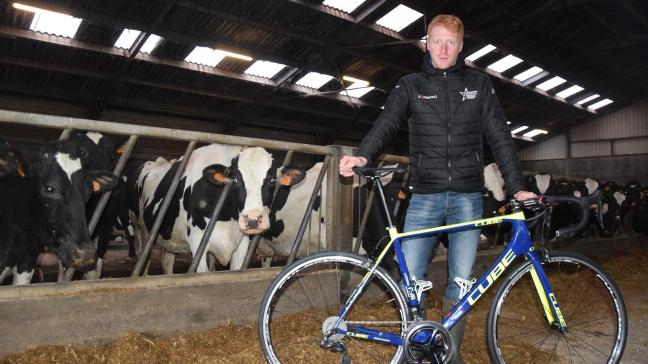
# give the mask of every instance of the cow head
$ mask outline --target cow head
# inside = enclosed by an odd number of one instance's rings
[[[38,155],[33,165],[36,176],[40,205],[40,212],[43,218],[45,226],[51,238],[49,245],[53,251],[57,253],[61,262],[64,267],[84,268],[94,263],[94,257],[96,246],[90,240],[85,211],[85,204],[92,193],[100,193],[112,188],[117,185],[117,178],[108,171],[90,171],[82,167],[82,157],[78,144],[65,141],[57,141],[46,144]]]
[[[212,184],[222,187],[225,177],[232,179],[232,190],[230,194],[238,214],[238,222],[240,230],[247,235],[262,233],[270,227],[270,207],[276,183],[280,183],[280,194],[275,201],[285,201],[285,197],[279,197],[283,195],[287,195],[287,191],[282,193],[282,189],[287,189],[304,178],[304,171],[294,168],[281,168],[277,174],[272,166],[272,156],[262,148],[255,147],[242,150],[232,161],[229,167],[217,164],[206,167],[203,171],[203,176]]]
[[[93,170],[103,170],[112,169],[117,159],[117,154],[115,146],[105,135],[97,132],[81,131],[77,131],[70,137],[70,141],[74,142],[78,144],[81,156],[81,160],[83,168]]]

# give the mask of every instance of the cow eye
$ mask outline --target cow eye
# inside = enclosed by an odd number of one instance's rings
[[[55,189],[51,186],[47,185],[49,186],[45,186],[45,190],[49,193],[54,193],[55,191]]]
[[[276,183],[277,179],[275,178],[271,178],[269,181],[270,184],[274,185]]]
[[[236,185],[237,184],[239,183],[238,179],[235,177],[230,180],[232,180],[232,184]]]

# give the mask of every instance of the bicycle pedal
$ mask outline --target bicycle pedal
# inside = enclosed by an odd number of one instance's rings
[[[417,299],[420,303],[422,293],[425,291],[430,290],[433,286],[432,282],[430,281],[421,280],[413,279],[415,292],[416,294]]]

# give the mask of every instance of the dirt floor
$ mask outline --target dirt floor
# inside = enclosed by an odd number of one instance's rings
[[[141,333],[133,333],[100,346],[43,346],[12,354],[0,358],[0,363],[117,363],[121,364],[166,363],[264,363],[259,346],[256,326],[239,326],[227,325],[205,332],[173,337],[164,337],[152,336]],[[628,311],[630,327],[626,349],[622,363],[645,363],[648,351],[648,286],[645,281],[648,270],[648,246],[645,242],[641,244],[636,244],[629,253],[613,255],[597,259],[612,275],[622,290]],[[491,289],[488,295],[479,302],[468,318],[467,332],[462,349],[462,354],[466,363],[489,363],[485,333],[485,323],[491,297],[495,290]],[[433,318],[440,317],[440,300],[438,296],[432,296],[435,307],[430,309],[428,317]]]

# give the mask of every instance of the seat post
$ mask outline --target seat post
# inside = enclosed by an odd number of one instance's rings
[[[388,226],[386,227],[389,229],[394,228],[394,227],[389,210],[387,205],[385,196],[382,184],[379,176],[373,176],[371,179],[376,186],[380,199],[382,210],[385,215]]]

